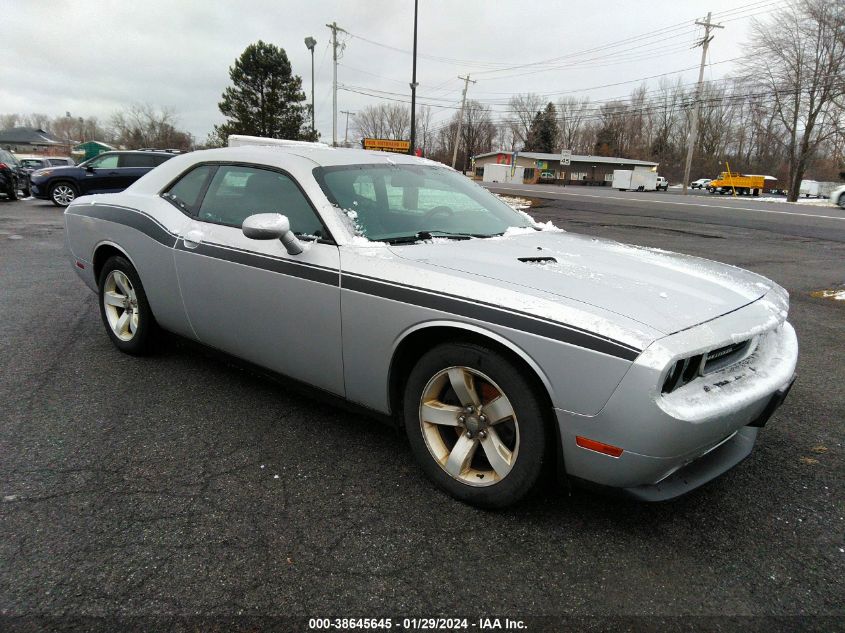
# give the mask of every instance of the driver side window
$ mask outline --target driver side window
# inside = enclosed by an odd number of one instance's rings
[[[117,168],[119,156],[116,154],[111,154],[96,158],[88,165],[91,167],[101,169],[110,169]]]
[[[280,213],[288,217],[292,231],[298,234],[324,237],[322,226],[308,201],[291,178],[278,172],[242,166],[224,165],[217,169],[199,210],[200,220],[241,228],[245,218],[258,213]]]

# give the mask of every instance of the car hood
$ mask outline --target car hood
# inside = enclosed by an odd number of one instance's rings
[[[78,166],[65,165],[67,166],[41,167],[34,170],[31,175],[39,177],[38,171],[49,170],[51,178],[58,174],[68,175],[77,174],[85,171]]]
[[[412,245],[391,247],[391,251],[401,258],[473,276],[544,292],[621,315],[668,335],[733,311],[762,297],[776,285],[764,277],[732,266],[694,257],[651,248],[638,247],[571,233],[533,230],[526,233],[493,238],[458,241],[437,239]]]

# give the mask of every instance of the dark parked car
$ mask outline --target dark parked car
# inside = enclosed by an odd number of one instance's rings
[[[27,175],[37,170],[50,167],[73,166],[77,163],[70,157],[48,156],[24,155],[17,155],[22,169]]]
[[[139,150],[137,151],[118,151],[102,153],[77,166],[55,167],[38,170],[30,174],[31,194],[37,198],[51,201],[58,206],[67,206],[78,196],[90,194],[120,192],[157,166],[173,157],[177,152],[170,150]]]
[[[0,194],[4,194],[9,200],[17,200],[17,191],[22,188],[26,189],[26,179],[21,169],[19,161],[11,152],[0,149]]]
[[[73,166],[77,163],[71,158],[67,157],[52,156],[22,155],[18,154],[17,157],[20,163],[20,171],[23,177],[20,186],[26,197],[31,196],[31,189],[29,179],[29,175],[33,172],[44,168],[64,166]]]

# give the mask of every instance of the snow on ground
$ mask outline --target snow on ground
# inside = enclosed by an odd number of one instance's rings
[[[794,204],[825,207],[838,207],[834,204],[828,199],[822,198],[821,199],[813,198],[799,198]],[[787,199],[784,197],[758,197],[750,199],[762,202],[773,202],[786,203]],[[749,198],[743,197],[744,200]]]
[[[822,298],[826,298],[836,300],[840,300],[845,301],[845,289],[841,289],[837,290],[822,290],[811,293],[812,296]]]
[[[513,208],[518,211],[523,211],[527,210],[531,208],[531,203],[528,199],[516,197],[494,194],[501,200]]]

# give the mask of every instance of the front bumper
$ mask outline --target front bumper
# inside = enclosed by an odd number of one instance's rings
[[[31,195],[36,198],[46,200],[50,200],[49,192],[46,183],[42,183],[38,184],[30,180],[30,187]]]
[[[602,486],[622,489],[639,499],[662,500],[682,495],[724,473],[750,454],[759,429],[785,399],[793,382],[797,356],[797,342],[793,328],[786,322],[769,326],[768,330],[760,332],[747,324],[760,323],[760,306],[751,305],[705,325],[711,344],[742,332],[759,338],[755,351],[742,361],[697,379],[669,394],[658,393],[662,375],[656,367],[665,365],[674,357],[645,354],[635,362],[603,409],[596,416],[586,416],[556,409],[565,470],[572,477]],[[666,339],[665,348],[693,349],[690,343],[703,338],[694,328]],[[579,446],[575,440],[579,436],[624,449],[622,454],[615,457]]]

